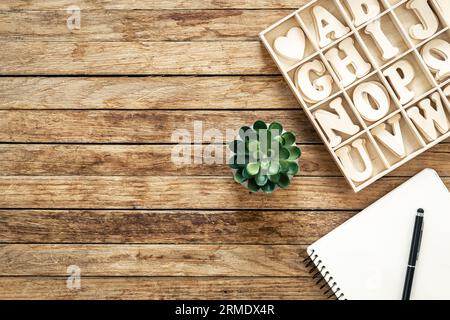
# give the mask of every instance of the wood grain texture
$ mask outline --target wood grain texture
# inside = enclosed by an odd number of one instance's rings
[[[298,110],[276,111],[135,111],[98,111],[17,110],[13,111],[0,111],[0,141],[7,142],[50,142],[91,143],[171,143],[174,130],[183,130],[192,137],[192,142],[201,142],[202,136],[195,135],[193,122],[198,121],[202,123],[203,133],[210,129],[219,129],[225,140],[227,130],[231,131],[229,141],[233,140],[241,126],[253,124],[258,119],[269,122],[277,120],[284,124],[285,129],[297,133],[297,141],[303,143],[319,142],[319,137],[302,111]],[[213,140],[205,138],[203,142],[209,142]],[[176,135],[174,142],[178,142]]]
[[[297,245],[162,245],[100,245],[24,244],[7,244],[0,246],[0,276],[9,276],[38,275],[62,276],[66,275],[68,266],[76,265],[81,269],[83,276],[309,276],[308,272],[303,261],[307,256],[305,246]]]
[[[312,243],[338,226],[356,213],[352,211],[289,211],[180,211],[106,210],[0,210],[0,243],[116,243],[177,244],[196,243],[211,244],[215,243],[228,244],[305,244]]]
[[[181,0],[160,0],[156,1],[142,0],[50,0],[43,1],[33,0],[10,0],[8,1],[0,2],[0,10],[38,10],[49,9],[62,10],[71,5],[77,5],[83,9],[120,9],[131,10],[138,9],[142,10],[147,9],[153,9],[157,10],[164,9],[189,9],[193,10],[204,9],[273,9],[281,8],[296,9],[310,1],[308,0],[254,0],[250,1],[244,0],[199,0],[188,2]]]
[[[195,145],[190,146],[190,164],[176,164],[171,159],[173,145],[68,145],[0,144],[0,165],[2,169],[0,175],[8,176],[17,175],[64,175],[149,176],[231,176],[231,170],[225,162],[229,157],[225,155],[230,152],[227,146],[218,146],[224,156],[224,161],[220,163],[204,163],[201,157],[209,146]],[[337,167],[323,145],[300,145],[302,152],[300,176],[341,176]],[[433,159],[434,153],[428,156],[440,164],[444,160],[442,167],[444,171],[448,165],[444,154],[438,159]],[[445,149],[440,147],[440,151]],[[450,177],[450,167],[448,171]]]
[[[231,176],[231,169],[224,163],[206,163],[202,160],[202,156],[209,146],[193,145],[189,147],[190,163],[184,164],[174,163],[171,159],[173,145],[97,145],[23,144],[0,144],[0,176],[27,175],[27,176],[40,175],[59,176],[57,175],[119,176]],[[302,151],[299,176],[322,177],[341,177],[342,174],[324,146],[320,145],[299,145]],[[440,175],[444,177],[450,177],[450,164],[448,160],[450,153],[450,143],[441,143],[391,173],[390,176],[401,176],[408,177],[413,175],[425,167],[437,168]],[[220,150],[222,150],[224,161],[230,157],[226,156],[229,151],[228,146],[223,146]]]
[[[199,299],[240,300],[245,299],[280,300],[315,299],[321,300],[327,298],[311,278],[297,277],[285,277],[281,278],[265,277],[237,277],[233,278],[213,277],[131,277],[81,277],[81,290],[68,290],[66,284],[67,277],[0,277],[0,299],[133,299]]]
[[[450,187],[449,141],[435,147],[356,195],[343,178],[266,51],[257,38],[258,33],[280,18],[309,1],[254,0],[201,0],[188,2],[179,0],[9,0],[0,3],[0,209],[0,299],[326,299],[302,262],[306,247],[425,167],[434,167]],[[300,174],[289,188],[272,194],[251,194],[233,181],[229,168],[223,164],[200,164],[176,165],[170,161],[174,143],[170,137],[175,129],[185,129],[193,136],[193,121],[203,121],[203,129],[238,129],[241,125],[253,123],[257,119],[282,122],[285,128],[296,133],[303,150]],[[68,30],[66,7],[76,5],[81,8],[82,26],[80,30]],[[73,264],[81,266],[81,290],[67,289],[67,267]],[[200,160],[198,154],[208,146],[194,145],[192,159]],[[221,151],[227,147],[216,141]]]
[[[225,77],[179,77],[90,77],[86,78],[78,77],[0,77],[0,109],[171,109],[252,109],[256,110],[269,109],[300,109],[299,105],[292,94],[284,80],[280,76],[267,77],[263,76]]]
[[[82,42],[99,41],[195,41],[239,41],[258,40],[258,34],[272,24],[291,13],[291,9],[287,10],[148,10],[82,10],[80,14],[81,18],[81,24],[80,29],[69,30],[65,21],[71,16],[63,10],[41,11],[0,11],[0,40],[21,41],[78,41]]]
[[[146,75],[193,75],[229,75],[233,74],[244,75],[279,74],[278,70],[261,43],[257,41],[241,41],[219,42],[204,41],[200,42],[86,42],[79,43],[71,42],[56,42],[34,41],[27,42],[13,41],[0,41],[0,59],[2,63],[0,67],[0,75],[70,75],[74,74],[97,75],[129,75],[133,74]]]
[[[404,178],[384,178],[375,183],[371,187],[360,192],[357,197],[343,178],[325,177],[307,177],[294,179],[289,189],[269,195],[263,194],[251,194],[235,183],[231,177],[117,177],[72,176],[50,177],[2,176],[0,180],[0,190],[4,190],[0,200],[0,208],[65,208],[76,209],[80,208],[103,209],[113,208],[122,209],[233,209],[282,209],[359,210],[366,207],[408,179]],[[445,185],[450,186],[450,178],[444,178]]]

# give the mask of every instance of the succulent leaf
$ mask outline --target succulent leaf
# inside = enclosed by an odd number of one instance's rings
[[[279,160],[279,157],[280,151],[283,147],[282,144],[275,142],[273,148],[270,149],[270,153],[268,153],[268,156],[275,160]]]
[[[257,192],[260,188],[261,187],[257,185],[255,179],[253,178],[249,180],[248,181],[248,189],[253,192]]]
[[[285,160],[280,160],[280,172],[283,173],[287,173],[289,170],[289,161]]]
[[[272,193],[275,189],[276,185],[273,182],[269,181],[262,187],[262,190],[266,193]]]
[[[246,167],[245,166],[242,170],[242,175],[247,181],[250,177],[250,176],[247,171]]]
[[[261,160],[261,165],[260,165],[262,172],[267,172],[269,169],[271,165],[271,164],[270,160],[266,158],[266,159]]]
[[[297,146],[293,146],[288,148],[290,154],[289,159],[290,160],[297,160],[301,155],[301,150]]]
[[[246,169],[249,175],[251,176],[255,176],[259,173],[260,169],[260,163],[256,162],[252,162],[252,163],[247,164]]]
[[[268,176],[260,173],[260,174],[257,175],[255,179],[256,184],[261,187],[265,185],[268,181]]]
[[[294,161],[290,161],[289,164],[288,175],[289,175],[293,176],[297,174],[299,170],[299,165]]]
[[[245,177],[243,173],[243,170],[245,169],[240,168],[242,169],[238,169],[238,170],[235,174],[234,178],[237,183],[242,183],[246,181],[247,181],[248,178]]]
[[[265,122],[260,120],[259,120],[254,123],[253,128],[255,130],[267,129],[267,126]]]
[[[281,174],[280,176],[280,174],[274,174],[276,175],[271,175],[269,176],[269,180],[274,183],[278,183],[280,179]]]
[[[279,157],[281,160],[285,160],[289,159],[290,155],[290,154],[289,150],[283,147],[279,150],[280,154],[279,152]]]
[[[279,173],[280,169],[280,163],[277,161],[272,161],[268,169],[268,174],[271,175],[275,175]]]
[[[278,186],[282,188],[286,188],[288,187],[290,183],[290,180],[288,176],[289,175],[283,174],[280,175],[280,180],[278,182]]]
[[[285,143],[285,142],[284,138],[280,135],[279,136],[275,136],[273,139],[278,142],[279,142],[279,143],[282,147]]]
[[[296,137],[295,136],[292,132],[286,132],[282,134],[282,138],[284,139],[284,146],[290,146],[294,144],[295,142]]]
[[[273,122],[269,125],[269,129],[270,131],[275,130],[279,132],[281,134],[283,131],[283,127],[280,123],[276,122]]]

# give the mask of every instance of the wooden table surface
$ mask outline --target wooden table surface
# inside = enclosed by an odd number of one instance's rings
[[[435,168],[450,187],[449,141],[441,144],[356,195],[346,183],[257,37],[259,32],[306,2],[290,0],[165,0],[157,1],[135,0],[7,0],[0,3],[0,298],[36,298],[229,299],[320,299],[324,297],[302,263],[307,246],[425,167]],[[172,134],[175,129],[193,129],[193,121],[203,121],[203,129],[237,129],[258,119],[269,121],[278,120],[297,135],[303,151],[300,172],[289,189],[269,195],[251,194],[235,183],[226,165],[210,164],[177,165],[171,162]],[[66,288],[67,268],[76,264],[81,270],[81,288],[77,290]],[[81,8],[81,30],[69,30],[66,24],[70,4]],[[201,143],[192,147],[201,150]]]

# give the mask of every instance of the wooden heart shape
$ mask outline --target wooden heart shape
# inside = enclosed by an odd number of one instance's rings
[[[297,27],[293,27],[287,32],[286,36],[281,36],[277,38],[274,43],[274,48],[276,53],[281,57],[288,60],[293,61],[297,61],[301,60],[304,56],[305,50],[305,34],[301,29]]]

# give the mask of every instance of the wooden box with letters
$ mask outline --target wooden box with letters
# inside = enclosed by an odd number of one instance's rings
[[[450,35],[449,30],[450,0],[314,0],[262,32],[260,37],[304,110],[355,192],[359,191],[413,158],[450,136],[450,85]]]

